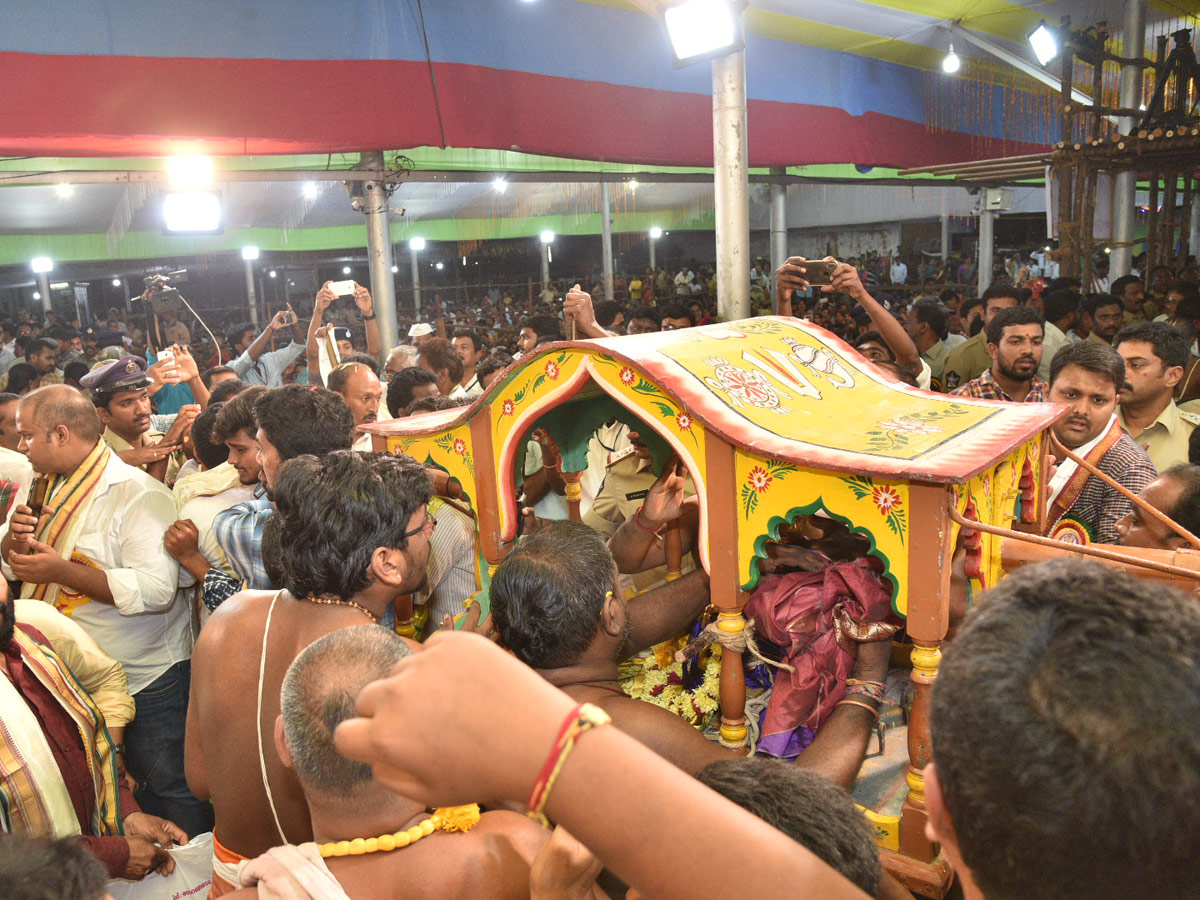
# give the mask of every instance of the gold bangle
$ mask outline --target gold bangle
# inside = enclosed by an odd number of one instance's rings
[[[847,705],[854,705],[869,711],[874,717],[877,722],[879,718],[879,711],[865,702],[850,698],[845,698],[837,702],[836,706]]]

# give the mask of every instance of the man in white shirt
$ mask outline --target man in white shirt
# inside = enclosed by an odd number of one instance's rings
[[[0,396],[0,477],[14,483],[16,488],[9,497],[6,505],[0,505],[0,517],[6,519],[8,514],[16,505],[24,503],[34,476],[33,469],[26,456],[17,450],[19,439],[16,430],[16,410],[21,397],[15,394],[3,393]]]
[[[126,732],[125,753],[128,770],[142,786],[138,799],[147,811],[171,819],[191,835],[211,829],[211,809],[188,792],[183,767],[183,749],[193,636],[189,611],[179,595],[180,572],[164,546],[164,535],[176,518],[172,494],[157,480],[122,461],[101,439],[102,426],[92,403],[75,389],[60,385],[41,388],[23,398],[16,414],[20,445],[35,469],[51,477],[46,506],[39,518],[24,504],[16,509],[0,541],[4,576],[25,582],[21,595],[53,604],[90,634],[105,652],[123,664],[138,713]]]
[[[890,273],[891,284],[896,285],[902,285],[906,283],[908,275],[908,266],[898,257],[894,257],[890,269]]]
[[[478,332],[465,328],[456,330],[453,345],[463,361],[463,375],[455,389],[451,392],[450,397],[460,396],[457,391],[461,390],[461,395],[472,399],[483,393],[483,388],[476,374],[476,366],[487,354],[487,349]]]

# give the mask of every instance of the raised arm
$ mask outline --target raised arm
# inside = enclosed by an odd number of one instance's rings
[[[615,336],[615,333],[608,330],[599,325],[595,319],[593,303],[590,294],[582,290],[579,284],[575,284],[567,294],[564,303],[564,314],[567,320],[575,322],[577,329],[577,337],[599,338]]]
[[[310,383],[316,385],[323,384],[320,372],[319,355],[319,331],[323,325],[323,315],[336,296],[329,288],[331,282],[326,281],[318,292],[315,298],[312,316],[308,327],[306,343],[306,354]]]
[[[367,288],[356,283],[354,295],[354,301],[364,324],[368,354],[378,359],[381,354],[382,343],[380,338],[378,325],[371,295]]]

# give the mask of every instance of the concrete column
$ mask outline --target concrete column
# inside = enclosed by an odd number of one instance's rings
[[[652,270],[656,270],[656,240],[652,236],[649,240],[649,265]],[[1200,208],[1199,204],[1197,208]]]
[[[1112,213],[1112,240],[1115,245],[1109,257],[1110,278],[1114,279],[1129,274],[1132,267],[1133,247],[1120,245],[1132,243],[1135,211],[1137,171],[1121,171],[1114,178]],[[1124,26],[1122,36],[1125,57],[1141,56],[1145,45],[1146,0],[1126,0]],[[1137,108],[1141,100],[1141,72],[1136,66],[1128,65],[1122,68],[1119,83],[1119,105],[1126,108]],[[1123,117],[1118,120],[1118,129],[1123,135],[1135,131],[1136,123],[1133,117]]]
[[[548,287],[550,280],[549,268],[550,258],[550,244],[546,243],[541,243],[541,276],[543,289]]]
[[[421,294],[420,275],[419,252],[410,246],[411,269],[412,279],[412,286],[414,305],[414,317],[419,318],[421,306]]]
[[[397,321],[394,282],[391,271],[393,262],[388,220],[389,200],[386,184],[379,181],[364,182],[364,204],[367,221],[367,246],[372,298],[383,352],[388,352],[397,342]],[[380,170],[384,168],[383,154],[377,151],[360,155],[364,164]]]
[[[980,295],[989,287],[992,273],[994,246],[994,223],[998,212],[989,210],[982,210],[979,219],[978,272],[978,291]]]
[[[951,243],[950,230],[950,216],[943,214],[940,218],[940,227],[941,231],[940,238],[941,242],[940,247],[940,253],[942,261],[948,260],[950,256]]]
[[[38,274],[39,291],[41,295],[41,304],[44,312],[49,313],[53,311],[51,300],[49,278],[47,273],[43,272]]]
[[[254,273],[254,260],[243,259],[243,263],[247,297],[247,301],[251,323],[257,328],[259,321],[259,317],[257,296]]]
[[[772,271],[772,284],[774,280],[774,272],[785,263],[788,257],[787,243],[786,184],[773,184],[770,188],[770,263]],[[782,176],[787,173],[785,168],[773,168],[770,174]]]
[[[745,57],[743,50],[716,58],[712,62],[713,100],[714,175],[717,277],[719,314],[725,321],[747,318],[751,315],[749,274],[750,264]]]
[[[614,271],[612,241],[611,199],[611,185],[606,181],[601,183],[602,211],[602,262],[604,293],[605,299],[610,301],[614,300]]]
[[[1189,236],[1189,254],[1200,259],[1200,196],[1193,195],[1193,203],[1191,212]]]

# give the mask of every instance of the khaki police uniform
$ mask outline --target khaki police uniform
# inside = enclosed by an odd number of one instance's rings
[[[986,328],[979,331],[976,335],[952,350],[947,356],[943,372],[942,382],[946,391],[951,391],[978,377],[991,366],[992,360],[987,350]]]
[[[1191,433],[1200,423],[1200,413],[1179,408],[1172,400],[1155,421],[1135,436],[1129,431],[1119,404],[1117,408],[1119,420],[1123,429],[1145,450],[1160,474],[1171,467],[1189,462],[1189,444]]]

